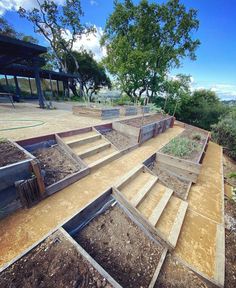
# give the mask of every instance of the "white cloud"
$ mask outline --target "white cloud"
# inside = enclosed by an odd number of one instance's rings
[[[7,10],[11,10],[15,11],[19,9],[19,7],[22,7],[26,9],[26,10],[34,8],[39,6],[38,5],[37,0],[0,0],[0,15],[3,15]],[[61,5],[66,1],[64,0],[54,0],[55,3]],[[42,2],[44,0],[39,0],[39,2]]]
[[[90,0],[90,2],[91,6],[95,6],[98,5],[98,2],[94,0]]]
[[[84,35],[79,39],[76,41],[73,48],[78,51],[81,49],[86,49],[84,50],[90,51],[94,54],[94,58],[98,61],[99,61],[104,57],[106,56],[106,50],[104,47],[100,47],[100,40],[103,34],[103,29],[100,27],[94,27],[96,28],[96,32],[95,33],[91,33],[88,35]]]

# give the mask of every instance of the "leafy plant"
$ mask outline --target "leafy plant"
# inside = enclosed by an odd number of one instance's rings
[[[192,135],[192,139],[196,141],[201,141],[202,137],[201,134],[197,133],[195,133]]]
[[[200,147],[200,145],[195,141],[185,137],[179,137],[172,139],[167,145],[163,147],[162,152],[168,154],[178,157],[188,158],[194,151],[199,151]]]
[[[236,178],[236,172],[233,172],[229,174],[229,178]]]

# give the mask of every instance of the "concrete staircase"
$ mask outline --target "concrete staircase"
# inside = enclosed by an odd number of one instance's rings
[[[62,138],[65,143],[88,165],[90,169],[98,168],[102,166],[119,157],[120,153],[111,143],[98,132],[92,129],[91,131],[67,137]]]
[[[140,214],[151,227],[155,229],[157,233],[164,242],[166,242],[170,249],[175,249],[187,209],[188,203],[173,195],[173,191],[159,183],[158,178],[148,169],[144,165],[139,165],[124,176],[115,186],[115,187],[132,207]]]

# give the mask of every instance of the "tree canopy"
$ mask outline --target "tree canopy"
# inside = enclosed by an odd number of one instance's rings
[[[70,73],[74,73],[79,72],[80,76],[81,87],[86,96],[90,98],[89,99],[91,102],[93,99],[93,95],[97,93],[100,88],[105,87],[111,88],[111,82],[109,78],[106,73],[105,68],[94,59],[92,54],[91,52],[83,51],[79,52],[73,51],[73,57],[77,60],[79,64],[79,65],[78,69],[75,65],[73,60],[70,56],[66,55],[67,61],[66,59],[68,70]]]
[[[65,53],[70,55],[73,59],[77,68],[79,67],[77,60],[73,56],[72,52],[75,41],[80,38],[82,34],[88,33],[93,29],[87,25],[81,24],[81,17],[83,16],[83,12],[81,7],[80,0],[66,0],[64,5],[60,6],[51,0],[44,0],[42,3],[38,0],[38,8],[34,8],[30,11],[26,10],[22,7],[20,7],[19,12],[20,16],[25,18],[29,20],[34,26],[35,32],[42,34],[49,43],[53,53],[57,60],[59,65],[60,70],[66,72],[68,71],[65,59],[64,57]]]
[[[116,76],[120,83],[122,90],[128,94],[133,99],[139,99],[144,92],[150,92],[152,96],[159,91],[160,85],[164,80],[165,76],[170,69],[179,66],[184,57],[190,57],[193,61],[196,57],[195,52],[200,43],[198,39],[193,39],[192,32],[198,29],[199,23],[197,19],[197,13],[195,9],[186,10],[185,6],[179,3],[179,0],[170,0],[164,4],[150,3],[146,0],[141,0],[139,4],[135,5],[131,0],[126,0],[122,2],[115,1],[115,7],[113,12],[107,21],[103,38],[100,43],[107,48],[107,56],[104,61],[109,71]]]

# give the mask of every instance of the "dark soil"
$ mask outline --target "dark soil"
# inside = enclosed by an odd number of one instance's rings
[[[162,267],[156,283],[154,287],[157,288],[207,288],[205,287],[212,288],[216,286],[214,286],[206,283],[192,271],[187,267],[174,258],[169,254],[165,260],[165,261]]]
[[[101,215],[92,220],[75,238],[78,242],[118,283],[124,287],[130,287],[134,288],[143,287],[148,287],[158,263],[163,250],[162,246],[155,243],[145,235],[143,231],[132,222],[123,211],[121,208],[116,205],[115,207],[111,208]]]
[[[44,179],[46,187],[47,186],[48,186],[59,181],[60,180],[65,178],[65,177],[78,171],[81,169],[79,164],[74,161],[71,161],[71,160],[61,148],[57,145],[56,145],[49,148],[41,148],[33,152],[33,155],[39,159],[41,168],[45,173]]]
[[[122,121],[122,123],[133,126],[139,128],[142,126],[155,122],[162,119],[166,118],[168,117],[161,114],[154,114],[156,115],[145,116],[142,120],[142,117],[130,119]]]
[[[43,242],[37,246],[27,254],[1,273],[0,282],[0,287],[3,288],[9,287],[14,288],[56,288],[65,287],[69,288],[78,287],[84,288],[89,287],[103,287],[110,288],[112,287],[99,273],[76,249],[59,231],[57,231]]]
[[[225,202],[225,255],[226,259],[225,268],[225,287],[230,288],[235,288],[236,286],[236,203],[232,200],[226,199]]]
[[[157,161],[154,161],[147,167],[151,170],[159,177],[160,182],[162,182],[162,184],[173,190],[175,194],[181,198],[181,199],[185,200],[187,195],[189,184],[190,182],[183,180],[180,178],[166,171],[159,168],[156,162]]]
[[[115,130],[109,130],[111,131],[101,132],[114,146],[115,146],[121,151],[130,147],[136,144],[137,144],[137,142],[134,137],[128,136],[119,132]]]
[[[187,138],[193,141],[195,148],[190,154],[186,154],[186,156],[180,157],[176,156],[174,153],[170,153],[164,152],[165,147],[167,147],[171,141],[159,151],[163,152],[161,153],[167,154],[171,156],[188,160],[199,163],[198,162],[200,156],[207,137],[207,134],[204,133],[197,130],[192,129],[188,128],[189,129],[185,129],[180,135],[173,139],[180,138]],[[200,139],[198,139],[198,136],[200,136]]]
[[[19,149],[9,141],[7,140],[0,140],[0,167],[19,162],[28,158],[27,156],[24,152]]]

